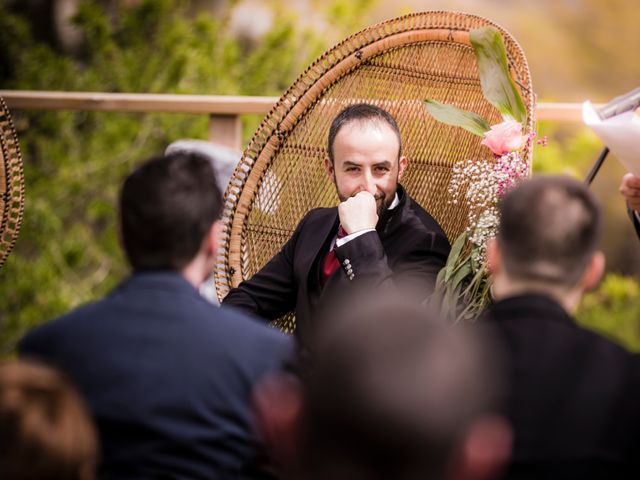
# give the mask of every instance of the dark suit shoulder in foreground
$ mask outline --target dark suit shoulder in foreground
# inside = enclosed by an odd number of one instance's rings
[[[253,437],[248,408],[252,387],[266,373],[282,368],[291,359],[292,347],[289,339],[236,311],[217,308],[206,302],[178,273],[160,272],[133,275],[104,299],[80,308],[35,330],[26,336],[19,346],[20,356],[39,357],[60,367],[74,382],[85,396],[98,424],[103,450],[102,474],[109,478],[208,478],[251,477],[259,449]]]
[[[549,297],[538,295],[525,295],[501,300],[490,307],[485,318],[495,331],[504,348],[509,384],[506,413],[513,425],[515,440],[511,466],[505,478],[632,478],[638,478],[638,438],[640,431],[640,413],[638,407],[640,399],[640,365],[637,357],[609,339],[577,325],[561,306]]]

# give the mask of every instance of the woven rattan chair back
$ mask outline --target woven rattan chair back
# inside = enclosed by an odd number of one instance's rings
[[[511,73],[527,106],[529,127],[533,126],[534,100],[528,67],[522,50],[510,34],[491,22],[478,16],[447,12],[427,12],[408,15],[369,27],[345,40],[324,54],[306,70],[286,92],[265,119],[244,152],[226,191],[223,219],[225,224],[220,258],[215,273],[218,294],[222,299],[230,289],[259,270],[286,242],[305,213],[315,207],[336,205],[338,201],[334,186],[323,170],[329,126],[339,111],[350,104],[361,102],[373,103],[389,111],[396,119],[402,134],[404,153],[410,162],[401,181],[409,194],[437,219],[451,241],[465,229],[468,209],[464,202],[451,206],[448,188],[454,163],[468,159],[491,160],[491,151],[480,145],[479,138],[461,129],[439,123],[426,113],[422,100],[430,98],[476,112],[494,123],[502,121],[498,111],[487,102],[482,93],[474,53],[469,40],[469,29],[492,25],[502,33]],[[294,317],[290,314],[276,322],[284,331],[295,329]]]
[[[2,98],[0,96],[0,267],[1,267],[14,246],[19,232],[22,219],[24,204],[24,180],[22,159],[16,134],[9,112]]]

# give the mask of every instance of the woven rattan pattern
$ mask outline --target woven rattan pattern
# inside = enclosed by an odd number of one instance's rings
[[[370,27],[347,39],[326,53],[304,72],[274,107],[254,136],[233,176],[225,196],[224,231],[220,258],[215,273],[219,296],[224,297],[229,289],[255,273],[276,253],[289,237],[304,214],[313,207],[337,205],[338,201],[334,187],[324,172],[322,163],[326,153],[326,140],[331,121],[339,111],[349,104],[365,101],[385,108],[397,119],[403,140],[403,151],[410,161],[402,182],[410,195],[437,219],[451,241],[465,229],[468,207],[463,203],[451,206],[447,188],[454,163],[468,159],[492,160],[491,152],[481,146],[477,137],[460,129],[438,123],[426,113],[422,103],[425,98],[433,98],[478,113],[493,123],[501,121],[499,114],[484,98],[481,90],[474,53],[469,43],[468,29],[491,25],[502,31],[512,75],[520,88],[527,107],[529,128],[533,125],[534,100],[528,68],[521,48],[507,32],[487,20],[476,16],[446,12],[427,12],[403,17]],[[295,329],[294,317],[290,314],[276,322],[285,332]]]
[[[0,268],[4,263],[5,259],[11,251],[16,241],[21,226],[24,204],[24,180],[22,160],[16,133],[4,100],[0,97],[0,223]]]

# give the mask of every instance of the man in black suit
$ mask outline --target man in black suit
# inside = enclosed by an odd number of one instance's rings
[[[250,478],[259,475],[254,471],[259,451],[253,436],[248,407],[253,387],[265,374],[281,369],[289,359],[292,349],[290,340],[266,326],[230,309],[223,310],[210,304],[199,295],[198,288],[215,264],[220,226],[221,199],[212,167],[206,159],[189,154],[176,154],[149,160],[126,179],[120,197],[121,239],[134,272],[104,299],[79,308],[29,333],[19,345],[20,355],[40,358],[58,366],[73,380],[85,397],[98,425],[102,447],[101,475],[105,478]]]
[[[631,173],[628,173],[623,176],[619,190],[626,202],[629,214],[639,238],[640,238],[640,179]]]
[[[410,290],[424,298],[432,291],[438,271],[444,266],[450,247],[444,232],[433,218],[408,196],[398,183],[407,165],[407,158],[402,155],[400,132],[392,116],[380,108],[366,104],[356,104],[345,109],[333,120],[328,137],[328,156],[325,160],[325,170],[334,183],[341,203],[337,208],[321,208],[310,211],[301,221],[290,239],[281,250],[262,270],[230,292],[224,300],[222,305],[233,305],[270,320],[295,310],[298,336],[303,344],[307,343],[312,318],[328,303],[327,299],[351,289],[351,284],[376,288]]]
[[[507,478],[625,478],[630,470],[637,479],[638,437],[640,430],[640,379],[638,358],[607,338],[577,325],[572,316],[584,292],[597,284],[604,270],[604,258],[598,247],[601,224],[599,206],[584,185],[572,179],[560,177],[539,177],[524,183],[505,195],[499,206],[501,222],[497,238],[488,243],[487,259],[492,278],[492,291],[496,302],[487,310],[486,319],[503,342],[510,384],[506,413],[513,425],[515,435],[514,452]]]

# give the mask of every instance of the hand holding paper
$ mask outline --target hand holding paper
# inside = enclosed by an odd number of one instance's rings
[[[628,172],[623,178],[619,190],[625,199],[628,206],[635,211],[640,211],[640,178]]]

